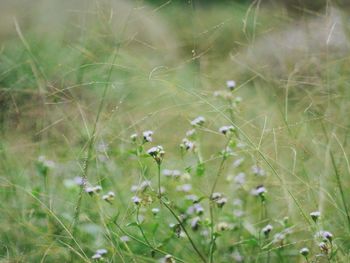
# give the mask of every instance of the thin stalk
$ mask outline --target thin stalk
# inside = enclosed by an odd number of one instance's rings
[[[332,151],[330,151],[330,154],[333,168],[335,172],[337,184],[341,197],[344,208],[346,215],[348,223],[349,231],[350,229],[350,215],[347,206],[344,192],[342,184],[341,185],[340,175],[338,171]]]
[[[166,202],[162,200],[161,191],[160,173],[161,169],[161,162],[158,162],[157,160],[158,180],[158,190],[159,192],[157,196],[161,204],[163,204],[170,212],[175,218],[183,230],[191,244],[191,245],[195,251],[204,263],[206,263],[206,261],[203,255],[202,255],[190,236],[185,227],[181,221],[173,210]]]
[[[214,229],[214,222],[213,207],[213,203],[211,199],[212,196],[215,190],[219,179],[222,173],[224,166],[224,164],[227,158],[226,153],[224,153],[221,161],[219,167],[216,177],[209,196],[209,207],[211,226],[210,224],[211,232],[211,239],[209,253],[209,262],[212,263],[213,261],[214,248],[215,244]],[[230,141],[230,139],[229,139],[225,147],[225,152],[227,146]]]
[[[171,213],[175,218],[183,230],[188,239],[191,244],[192,247],[198,255],[203,262],[206,263],[206,260],[197,247],[191,237],[183,224],[176,214],[169,205],[160,198],[159,198],[161,202]]]
[[[71,223],[72,235],[74,236],[76,226],[76,222],[77,222],[80,214],[80,210],[82,199],[84,189],[87,177],[89,162],[91,158],[93,145],[94,145],[95,135],[96,137],[97,124],[100,118],[100,114],[101,114],[106,96],[108,90],[112,72],[118,54],[122,43],[118,43],[115,52],[112,62],[110,65],[106,83],[104,89],[101,101],[100,102],[92,133],[88,143],[87,157],[86,158],[83,165],[83,183],[80,189],[79,195],[75,209],[73,220],[72,225]],[[127,19],[121,32],[121,35],[123,35],[127,27],[128,22],[132,12],[131,10],[128,15]]]
[[[211,189],[210,196],[211,197],[215,190],[220,176],[222,172],[224,165],[225,160],[226,162],[226,156],[223,156],[223,157],[219,166],[218,172],[215,179],[214,183]]]
[[[330,149],[329,151],[330,155],[332,164],[335,174],[336,178],[337,186],[339,190],[344,208],[346,214],[348,225],[349,231],[350,229],[350,214],[347,207],[344,191],[341,182],[340,175],[338,171],[334,156],[332,151]],[[329,142],[329,138],[325,127],[323,122],[322,121],[321,126],[323,131],[326,138],[327,143]]]
[[[164,255],[171,254],[167,252],[159,249],[155,247],[150,246],[146,243],[130,234],[123,229],[122,228],[115,220],[114,223],[121,232],[125,235],[129,237],[135,241],[154,250],[159,253],[163,254]],[[173,257],[174,259],[179,262],[185,263],[185,261],[181,259],[174,256]]]
[[[157,165],[158,171],[157,169],[158,175],[158,195],[160,199],[161,196],[161,165],[159,162]]]
[[[113,65],[114,64],[117,57],[118,52],[115,52],[112,63],[109,70],[105,87],[104,88],[101,100],[98,109],[96,117],[94,124],[92,133],[89,139],[87,152],[87,156],[84,161],[83,168],[82,179],[83,177],[83,182],[81,185],[79,195],[75,209],[73,220],[71,226],[73,236],[75,234],[76,226],[80,213],[82,199],[85,185],[88,175],[88,170],[90,161],[92,154],[93,147],[95,140],[96,135],[97,127],[104,104],[109,86],[109,84],[111,77]]]
[[[154,250],[154,247],[148,240],[139,221],[139,207],[137,207],[136,218],[137,227],[138,227],[141,233],[141,234],[145,241],[149,246],[150,247]]]

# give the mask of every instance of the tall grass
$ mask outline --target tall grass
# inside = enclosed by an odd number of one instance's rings
[[[170,1],[153,8],[139,2],[101,3],[93,1],[69,10],[54,1],[58,13],[73,12],[79,14],[65,34],[53,31],[44,35],[33,20],[26,26],[20,16],[16,18],[13,29],[15,34],[3,42],[0,55],[1,138],[0,143],[0,220],[0,262],[268,262],[347,262],[349,258],[349,189],[348,132],[349,62],[343,48],[334,51],[330,45],[325,49],[306,51],[303,61],[299,61],[300,54],[286,54],[278,61],[283,68],[276,67],[273,60],[260,61],[278,51],[265,45],[286,33],[307,30],[304,23],[296,24],[296,18],[287,15],[284,9],[265,5],[260,1],[253,1],[252,5],[231,3],[207,6],[195,5],[194,0],[183,6]],[[332,21],[331,12],[321,10],[302,19],[320,21]],[[236,86],[226,86],[226,80],[236,80]],[[121,22],[116,16],[121,9],[123,14]],[[251,53],[262,53],[252,61]]]

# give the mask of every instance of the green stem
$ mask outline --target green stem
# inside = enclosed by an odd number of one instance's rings
[[[161,196],[161,164],[159,163],[157,164],[158,172],[158,195],[160,199]]]
[[[337,186],[341,195],[342,202],[343,204],[347,219],[348,225],[349,231],[350,229],[350,214],[347,207],[345,196],[342,184],[341,185],[340,175],[338,171],[334,156],[332,151],[330,149],[329,151],[330,155],[332,164],[335,174],[336,178]],[[321,126],[323,131],[326,138],[326,142],[329,143],[329,138],[325,127],[323,122],[322,121]]]
[[[197,247],[191,237],[183,224],[176,214],[169,205],[160,198],[159,198],[161,202],[171,213],[175,218],[183,230],[188,239],[191,244],[191,245],[200,258],[204,263],[206,263],[206,260]]]
[[[215,244],[214,228],[213,203],[211,199],[212,196],[215,190],[219,179],[222,173],[224,166],[224,164],[227,158],[226,156],[226,152],[225,152],[224,151],[223,157],[219,166],[219,168],[213,185],[209,196],[209,207],[210,217],[211,225],[210,223],[211,233],[211,237],[209,253],[209,262],[212,263],[213,261],[214,248]],[[226,148],[230,141],[230,139],[229,139],[225,147],[225,151],[226,151],[226,149]]]
[[[338,187],[340,192],[342,201],[346,215],[348,223],[349,231],[350,229],[350,215],[347,206],[344,192],[342,184],[340,179],[340,175],[338,171],[332,151],[330,151],[330,154],[333,168],[335,172],[337,184]]]
[[[145,241],[149,246],[150,247],[154,250],[154,249],[153,245],[149,242],[145,234],[141,225],[139,221],[139,207],[137,207],[137,211],[136,216],[137,227],[138,227],[141,233],[141,234]]]
[[[171,254],[167,252],[159,249],[155,247],[151,247],[146,243],[130,234],[123,229],[122,228],[115,220],[114,223],[121,232],[125,235],[129,237],[135,241],[143,245],[155,250],[157,252],[164,255]],[[173,257],[174,259],[179,262],[185,263],[185,261],[181,259],[174,256]]]

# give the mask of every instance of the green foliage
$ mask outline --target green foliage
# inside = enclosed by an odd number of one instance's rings
[[[251,68],[240,55],[255,50],[268,54],[275,53],[259,42],[271,36],[272,41],[279,30],[289,30],[295,22],[281,7],[250,5],[250,1],[204,1],[192,8],[187,2],[172,2],[157,9],[163,2],[153,1],[154,6],[147,10],[143,1],[136,1],[135,12],[145,8],[141,15],[131,14],[125,25],[140,21],[130,34],[123,35],[120,31],[114,32],[110,23],[113,12],[105,12],[98,6],[90,12],[95,23],[79,31],[84,37],[74,37],[75,28],[68,28],[66,34],[51,32],[40,39],[38,32],[30,27],[22,30],[22,39],[12,38],[4,41],[0,55],[0,98],[2,114],[0,148],[0,262],[148,262],[243,262],[304,262],[345,262],[349,257],[349,192],[348,130],[350,126],[348,114],[350,92],[348,71],[349,61],[332,50],[320,51],[304,57],[305,63],[281,58],[284,71],[268,72],[254,64]],[[157,13],[164,24],[151,28],[160,43],[163,34],[162,27],[166,24],[174,45],[172,49],[146,42],[148,36],[142,36],[144,24]],[[235,79],[236,87],[228,90],[224,82]],[[304,247],[310,249],[306,258],[298,252]],[[316,221],[309,213],[319,211],[321,215]],[[148,137],[142,133],[151,130]]]

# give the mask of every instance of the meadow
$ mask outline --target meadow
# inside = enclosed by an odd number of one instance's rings
[[[350,263],[350,172],[349,153],[350,105],[349,8],[329,0],[325,5],[290,9],[278,2],[250,1],[182,1],[117,1],[101,0],[49,1],[3,0],[0,6],[0,262],[167,262],[205,263],[252,262],[276,263],[299,262]]]

